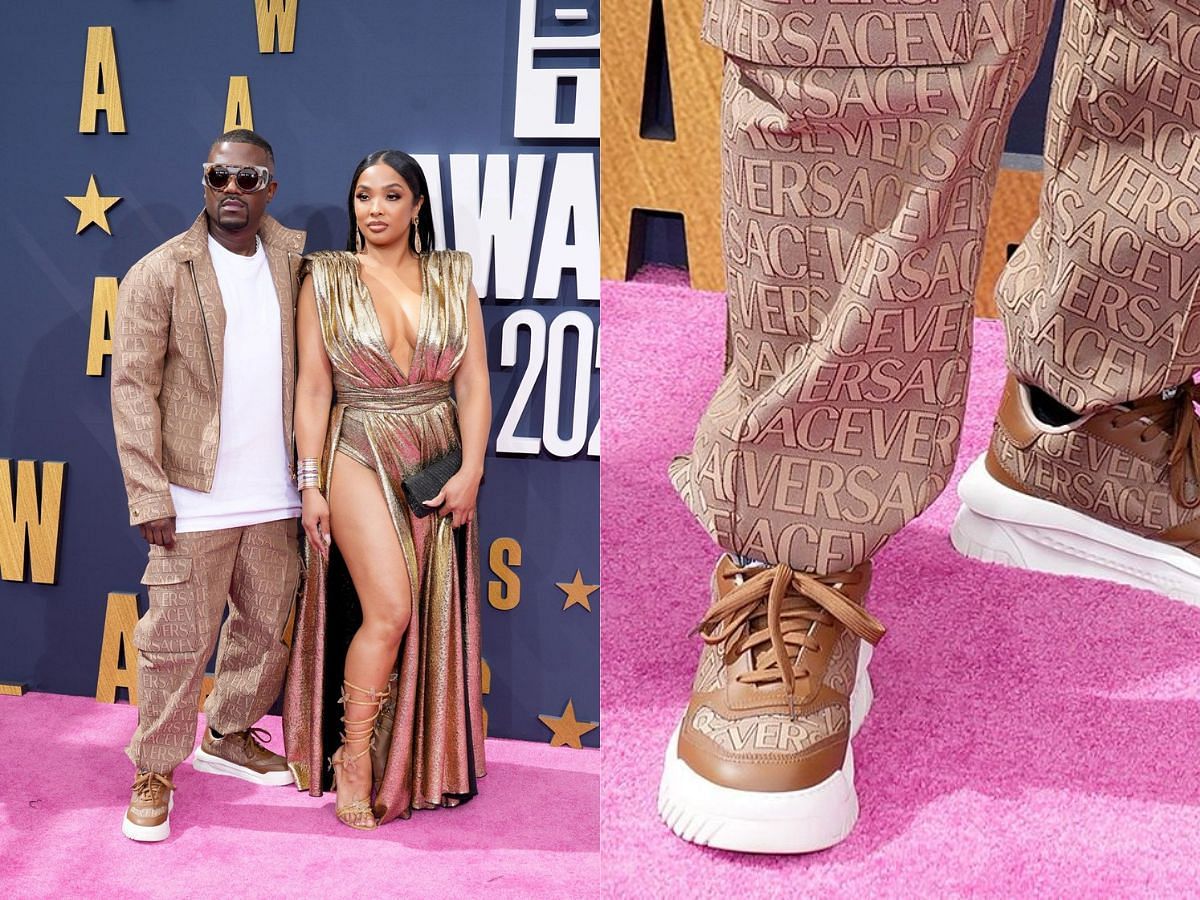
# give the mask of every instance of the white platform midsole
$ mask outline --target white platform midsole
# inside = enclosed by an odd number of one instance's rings
[[[988,472],[982,456],[973,462],[959,482],[958,491],[962,504],[951,531],[951,540],[960,553],[977,559],[1051,573],[1103,579],[1158,592],[1192,604],[1200,604],[1200,559],[1184,550],[1115,527],[1067,507],[1021,493],[1002,484]]]
[[[197,771],[234,777],[258,784],[278,786],[292,784],[294,780],[291,770],[286,770],[278,772],[258,773],[246,767],[235,764],[207,752],[197,746],[193,760],[193,768]]]
[[[153,826],[136,824],[130,821],[127,814],[123,817],[122,832],[126,837],[136,841],[145,842],[156,842],[164,840],[170,836],[170,822],[169,817],[174,805],[173,790],[169,796],[168,807],[168,816],[161,824]]]
[[[860,641],[860,645],[854,689],[849,700],[851,721],[850,726],[850,734],[851,740],[856,736],[864,723],[874,700],[873,686],[869,672],[869,664],[874,652],[874,647],[866,641]]]
[[[658,803],[660,815],[678,836],[693,843],[742,852],[775,853],[804,853],[824,849],[841,841],[853,827],[858,815],[858,803],[853,784],[854,772],[853,753],[848,745],[842,769],[814,787],[790,792],[761,792],[737,790],[710,782],[692,770],[678,755],[678,725],[667,747]]]
[[[821,850],[840,842],[854,826],[858,815],[858,802],[854,787],[854,764],[852,748],[848,743],[843,767],[816,786],[787,792],[765,792],[740,790],[713,783],[692,770],[677,754],[680,726],[676,727],[667,746],[658,801],[660,816],[677,835],[694,843],[743,852],[774,853],[800,853]],[[852,738],[861,727],[872,702],[873,693],[867,669],[874,648],[864,642],[860,649],[855,689],[850,699]]]

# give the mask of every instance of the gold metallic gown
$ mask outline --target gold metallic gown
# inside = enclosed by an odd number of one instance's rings
[[[472,268],[469,255],[443,250],[421,256],[423,288],[417,340],[408,374],[401,371],[386,345],[370,294],[362,281],[356,256],[347,252],[319,252],[308,258],[326,351],[331,363],[335,396],[322,463],[326,492],[335,453],[343,453],[376,471],[408,569],[413,592],[412,618],[398,655],[392,695],[377,725],[373,759],[376,784],[375,814],[384,822],[409,815],[412,808],[458,805],[476,794],[476,778],[484,774],[480,646],[478,542],[475,522],[455,530],[440,514],[419,518],[410,514],[401,490],[401,479],[460,443],[456,407],[450,395],[450,381],[463,358],[468,336],[467,301]],[[361,609],[344,561],[333,545],[328,562],[307,546],[305,584],[296,618],[284,710],[286,754],[300,789],[318,797],[331,783],[327,761],[340,742],[340,694],[346,650],[361,621]]]

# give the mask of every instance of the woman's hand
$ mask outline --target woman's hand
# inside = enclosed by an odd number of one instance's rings
[[[317,488],[308,488],[303,491],[302,504],[302,523],[309,541],[327,560],[331,541],[330,508],[326,499]]]
[[[453,527],[465,525],[474,519],[481,474],[474,474],[461,469],[448,480],[441,492],[433,498],[425,502],[426,506],[437,507],[440,515],[451,517]]]

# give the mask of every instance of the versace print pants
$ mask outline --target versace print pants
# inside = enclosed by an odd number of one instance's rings
[[[288,655],[282,636],[299,584],[298,527],[295,518],[236,528],[177,535],[173,549],[152,545],[143,582],[149,589],[150,609],[135,628],[134,641],[138,651],[139,724],[126,752],[138,768],[168,774],[192,752],[198,718],[197,705],[205,667],[221,634],[213,689],[205,703],[206,722],[222,734],[245,730],[265,715],[280,692]],[[222,628],[221,619],[228,603],[229,614]]]
[[[1200,264],[1200,0],[1113,0],[1112,8],[1098,9],[1090,3],[1070,3],[1058,54],[1045,147],[1046,180],[1038,220],[1007,267],[997,289],[997,303],[1005,323],[1010,368],[1025,382],[1037,385],[1080,413],[1155,394],[1189,379],[1200,366],[1200,324],[1195,293]]]
[[[1037,66],[1053,0],[952,0],[864,5],[818,0],[795,7],[756,2],[713,4],[723,21],[708,23],[727,49],[722,100],[723,206],[728,302],[727,370],[697,429],[693,450],[671,464],[671,478],[686,504],[723,547],[742,555],[820,573],[843,571],[869,557],[944,489],[957,453],[967,384],[974,291],[984,232],[1011,112]],[[1200,255],[1194,249],[1200,224],[1200,1],[1068,0],[1049,113],[1040,218],[1008,266],[997,291],[1009,339],[1010,366],[1024,379],[1081,411],[1141,396],[1186,379],[1200,364],[1200,327],[1190,311]],[[730,51],[741,46],[788,59],[807,58],[809,65],[762,64]]]

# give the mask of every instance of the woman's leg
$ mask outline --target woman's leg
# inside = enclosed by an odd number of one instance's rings
[[[363,620],[347,651],[344,674],[346,698],[345,718],[353,722],[369,719],[379,708],[374,698],[388,686],[402,639],[411,618],[412,590],[403,553],[376,473],[341,453],[335,455],[329,498],[332,536],[345,560],[361,604]],[[370,799],[372,776],[369,754],[359,755],[369,748],[370,736],[363,726],[349,726],[341,758],[348,761],[338,772],[339,806],[346,806],[345,800]]]

